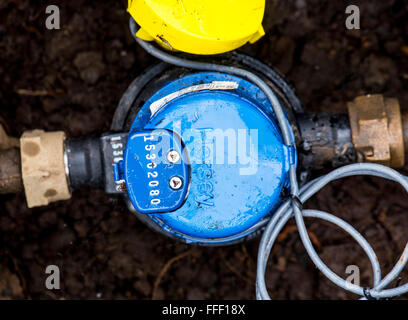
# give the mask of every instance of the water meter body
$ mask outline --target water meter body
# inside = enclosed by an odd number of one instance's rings
[[[113,174],[117,189],[124,193],[130,207],[138,217],[156,230],[188,243],[203,245],[226,245],[255,236],[287,194],[289,165],[297,162],[296,149],[284,145],[272,107],[261,89],[246,80],[229,74],[212,72],[190,72],[185,70],[182,76],[174,78],[161,75],[160,87],[153,91],[149,86],[149,96],[140,107],[135,102],[126,119],[128,132],[122,158],[114,159]]]

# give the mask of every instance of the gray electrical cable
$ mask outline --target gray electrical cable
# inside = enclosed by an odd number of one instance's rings
[[[391,271],[385,278],[381,279],[381,269],[374,251],[362,235],[346,222],[328,213],[315,210],[302,210],[301,205],[331,181],[346,177],[358,175],[371,175],[388,179],[400,183],[408,193],[408,179],[397,171],[381,165],[365,163],[361,163],[341,167],[324,176],[309,182],[299,190],[295,164],[291,164],[289,173],[291,198],[281,205],[273,215],[266,227],[261,240],[258,255],[256,290],[257,299],[270,299],[265,282],[265,271],[271,249],[279,233],[290,218],[294,216],[302,242],[308,254],[318,269],[329,279],[340,287],[363,297],[382,298],[388,298],[408,292],[408,283],[392,289],[385,289],[399,274],[408,261],[408,242],[400,258]],[[335,224],[353,237],[368,255],[374,274],[374,285],[372,289],[368,289],[352,284],[341,278],[325,265],[316,252],[308,235],[303,217],[312,217],[321,219]],[[131,32],[136,41],[151,55],[167,63],[185,68],[228,73],[243,77],[257,85],[265,94],[270,102],[279,124],[284,142],[287,146],[296,147],[294,136],[278,99],[269,86],[259,77],[249,71],[235,67],[192,61],[177,57],[162,51],[153,45],[137,37],[138,28],[135,21],[131,18],[129,24]]]
[[[318,256],[309,240],[308,247],[305,246],[308,253],[312,260],[322,273],[333,282],[344,289],[362,296],[368,295],[374,298],[388,298],[408,292],[408,286],[404,285],[396,288],[386,290],[382,290],[394,280],[402,270],[407,262],[408,244],[406,246],[400,258],[397,263],[388,275],[380,281],[381,277],[381,272],[378,265],[378,260],[369,252],[368,248],[361,240],[361,234],[356,238],[356,231],[344,221],[342,225],[335,223],[346,232],[350,234],[363,248],[367,254],[373,267],[374,277],[374,287],[370,290],[354,285],[342,279],[332,272],[321,260]],[[333,171],[325,176],[314,180],[301,188],[299,197],[302,203],[306,201],[330,182],[342,178],[357,175],[370,175],[388,179],[400,183],[408,193],[408,181],[406,177],[392,169],[381,165],[365,163],[359,163],[342,167]],[[283,227],[294,214],[288,200],[275,212],[273,217],[267,226],[261,240],[258,257],[257,276],[257,298],[262,299],[269,299],[265,283],[265,271],[268,258],[272,247],[275,241],[277,236]],[[332,216],[326,213],[321,213],[317,215],[313,215],[316,211],[303,210],[303,216],[313,216],[333,223]],[[302,227],[296,219],[300,233]],[[307,237],[306,229],[304,228]]]

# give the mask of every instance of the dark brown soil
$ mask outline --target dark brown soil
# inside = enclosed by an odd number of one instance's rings
[[[254,299],[256,259],[259,240],[226,248],[193,248],[170,240],[151,231],[137,220],[118,199],[112,199],[101,191],[75,192],[71,200],[32,210],[26,209],[24,195],[2,196],[0,204],[0,298],[67,299],[151,299],[153,294],[158,298],[183,299]],[[30,129],[63,130],[72,137],[101,133],[107,130],[120,97],[134,78],[155,61],[134,43],[127,28],[126,1],[54,1],[61,9],[61,30],[48,31],[45,27],[47,1],[3,0],[0,5],[0,116],[7,124],[10,133],[17,136]],[[352,1],[360,6],[362,18],[360,31],[348,31],[344,28],[346,0],[279,0],[273,6],[269,0],[264,26],[268,35],[254,45],[246,46],[243,51],[279,69],[295,87],[307,111],[346,112],[345,103],[363,93],[381,93],[399,99],[403,108],[408,104],[408,2],[403,0]],[[408,202],[402,190],[394,184],[371,178],[354,178],[334,183],[309,202],[308,206],[332,212],[350,222],[365,235],[376,251],[386,274],[396,261],[408,238]],[[267,278],[271,297],[277,299],[350,299],[355,297],[335,287],[318,272],[311,263],[294,229],[289,227],[285,230],[273,252]],[[353,240],[331,226],[317,221],[309,221],[310,231],[314,234],[321,257],[340,275],[345,277],[346,265],[357,264],[362,269],[362,285],[370,286],[372,278],[368,260]],[[61,291],[45,290],[45,267],[52,263],[61,268]],[[40,92],[39,96],[23,95],[22,89]],[[408,281],[407,272],[402,281]]]

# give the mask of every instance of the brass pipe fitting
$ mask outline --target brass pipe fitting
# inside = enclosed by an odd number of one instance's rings
[[[352,137],[352,141],[359,157],[357,160],[378,163],[393,167],[402,167],[405,163],[405,146],[408,146],[408,117],[405,117],[404,126],[398,100],[391,98],[385,98],[380,94],[378,95],[371,95],[361,96],[348,103],[348,108]]]
[[[42,130],[36,130],[25,132],[20,139],[9,137],[0,123],[0,194],[4,194],[20,192],[24,189],[28,206],[29,208],[46,205],[52,202],[69,199],[71,195],[67,177],[65,160],[64,147],[65,134],[62,132],[45,132]]]
[[[52,202],[71,198],[71,194],[68,183],[66,172],[66,167],[64,157],[64,144],[65,136],[64,132],[45,132],[42,130],[32,130],[24,133],[20,139],[21,151],[21,159],[22,175],[28,208],[47,205]]]

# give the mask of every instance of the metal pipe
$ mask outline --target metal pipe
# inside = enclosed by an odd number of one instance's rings
[[[100,138],[96,137],[88,137],[90,138],[71,139],[65,140],[65,146],[66,164],[67,175],[71,189],[92,188],[103,188],[104,184],[103,177],[104,172],[102,164],[102,155],[100,143]]]
[[[23,185],[21,171],[21,159],[20,152],[18,148],[9,148],[11,149],[1,150],[0,153],[0,194],[17,193],[23,191]]]
[[[349,119],[347,115],[337,114],[320,113],[318,114],[302,114],[297,117],[301,138],[301,143],[298,147],[300,162],[303,168],[308,169],[321,169],[327,167],[336,167],[357,162],[357,154],[353,145]]]

